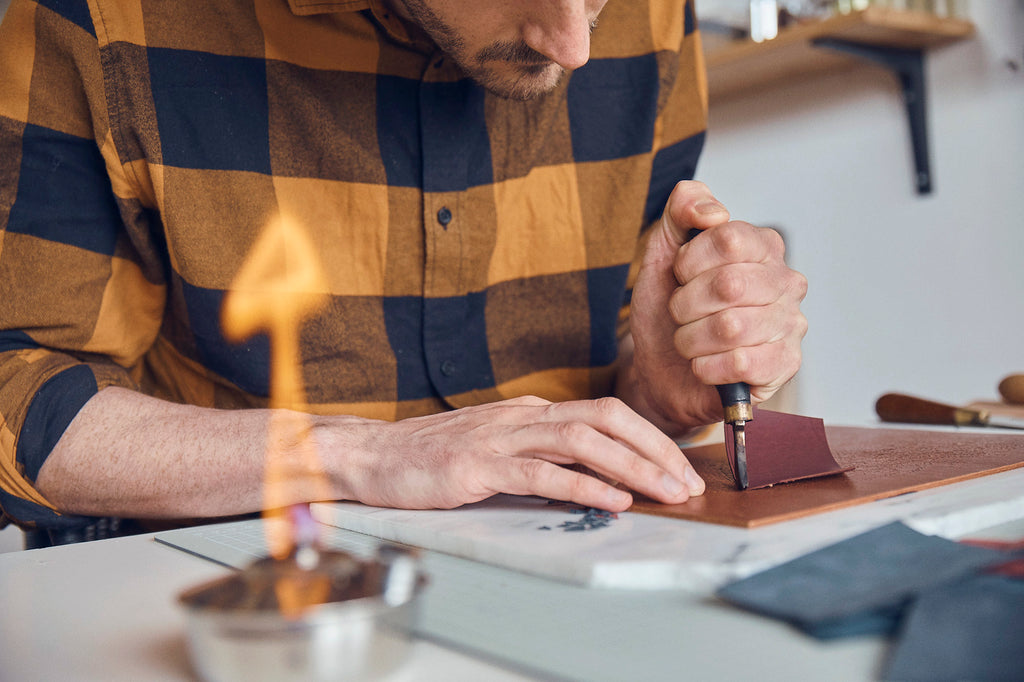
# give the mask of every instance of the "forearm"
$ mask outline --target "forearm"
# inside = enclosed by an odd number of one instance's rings
[[[170,403],[124,389],[108,388],[93,396],[74,419],[42,467],[36,482],[39,491],[63,513],[144,518],[203,518],[253,512],[264,507],[263,487],[271,421],[275,413],[268,410],[219,410]],[[293,456],[298,449],[294,438],[279,437],[275,444],[287,469],[278,489],[279,500],[289,503],[329,496],[339,498],[346,496],[335,478],[309,466],[305,458]],[[315,427],[328,418],[309,417]]]
[[[372,505],[415,509],[450,508],[482,500],[498,492],[543,496],[622,512],[631,502],[630,494],[598,479],[557,465],[577,463],[665,503],[677,503],[703,491],[703,483],[672,441],[619,400],[552,402],[530,396],[390,422],[347,416],[312,417],[295,412],[263,410],[226,411],[171,404],[119,388],[108,388],[93,396],[80,411],[41,468],[36,487],[64,513],[142,518],[188,518],[226,516],[319,499],[354,499]],[[262,495],[268,473],[275,484],[273,500]],[[263,467],[266,459],[276,463],[269,472]]]

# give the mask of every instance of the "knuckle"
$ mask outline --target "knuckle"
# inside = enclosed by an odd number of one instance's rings
[[[771,255],[776,256],[780,258],[784,257],[786,247],[782,235],[776,230],[769,228],[762,228],[764,237]]]
[[[749,349],[745,348],[736,348],[731,353],[733,372],[738,376],[743,377],[748,376],[754,364],[754,359]]]
[[[743,337],[746,327],[745,321],[739,311],[732,309],[728,309],[720,312],[716,317],[714,325],[716,336],[722,341],[726,343],[732,343]]]
[[[576,474],[570,478],[568,485],[569,498],[573,500],[580,500],[587,499],[593,484],[593,479],[584,474]]]
[[[619,399],[613,396],[598,397],[594,402],[594,408],[603,421],[609,421],[619,418],[625,408],[625,404]]]
[[[712,383],[714,376],[714,371],[718,361],[708,357],[699,357],[691,360],[690,365],[692,373],[704,384]]]
[[[564,421],[555,424],[555,430],[557,438],[562,441],[576,443],[584,439],[589,427],[581,422],[575,421]]]
[[[743,273],[734,268],[720,268],[715,274],[711,284],[714,295],[721,301],[725,303],[734,303],[741,300],[744,296],[748,287],[748,283],[746,278]]]
[[[686,320],[686,310],[685,295],[683,289],[679,286],[669,298],[668,307],[669,314],[672,320],[677,324],[684,324]]]
[[[796,318],[794,322],[794,330],[800,340],[805,337],[809,328],[809,323],[806,317],[801,312]]]
[[[732,222],[719,226],[713,233],[712,238],[716,249],[723,258],[730,262],[734,262],[740,260],[746,240],[746,232],[742,223]]]
[[[692,194],[710,193],[709,189],[703,182],[695,180],[681,180],[676,183],[674,190],[681,193]]]
[[[687,255],[691,249],[690,242],[687,242],[679,248],[673,261],[673,274],[677,282],[683,287],[691,277]]]
[[[648,473],[648,467],[652,465],[641,457],[636,455],[631,455],[623,459],[624,468],[629,481],[637,481],[641,480],[644,474]]]
[[[694,356],[691,351],[691,336],[688,330],[684,327],[677,328],[673,335],[673,345],[677,353],[682,357],[686,359],[692,360]]]
[[[801,300],[805,297],[808,290],[808,280],[803,274],[794,270],[789,270],[788,287],[791,291],[795,292],[799,299]]]
[[[795,374],[796,371],[800,366],[802,362],[802,351],[799,344],[793,344],[792,346],[788,346],[784,352],[783,364]]]
[[[547,464],[544,460],[533,458],[526,458],[518,461],[523,476],[534,488],[537,482],[545,480],[549,475]]]

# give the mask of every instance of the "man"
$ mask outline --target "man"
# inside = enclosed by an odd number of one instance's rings
[[[270,394],[268,338],[229,342],[219,322],[224,298],[266,225],[286,219],[303,226],[322,259],[327,303],[301,329],[302,375],[319,465],[305,464],[296,441],[274,443],[290,464],[278,503],[333,497],[407,508],[450,508],[503,492],[540,495],[616,511],[629,507],[632,489],[669,504],[703,493],[703,482],[671,439],[722,417],[715,384],[746,380],[760,403],[796,373],[806,323],[798,308],[807,284],[785,265],[776,233],[734,221],[707,188],[691,179],[703,139],[706,106],[699,45],[690,3],[667,0],[403,0],[174,2],[136,0],[14,0],[0,32],[0,343],[0,502],[7,517],[27,528],[73,531],[103,518],[158,519],[231,515],[260,509]]]

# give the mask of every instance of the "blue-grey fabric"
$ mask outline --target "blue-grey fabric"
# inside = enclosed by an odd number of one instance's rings
[[[789,622],[811,635],[824,639],[859,634],[889,633],[895,629],[906,606],[919,595],[973,575],[985,567],[1006,560],[1006,554],[1000,551],[964,545],[938,537],[921,534],[901,523],[895,522],[842,541],[723,587],[718,592],[719,597],[740,607]]]

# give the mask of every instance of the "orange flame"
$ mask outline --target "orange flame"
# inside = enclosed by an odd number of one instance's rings
[[[327,301],[327,284],[311,241],[296,222],[282,218],[268,224],[239,271],[224,301],[221,323],[228,340],[240,342],[261,331],[267,332],[271,347],[270,406],[264,485],[264,514],[268,544],[272,557],[282,560],[292,554],[306,529],[297,527],[297,518],[308,518],[308,504],[296,510],[293,499],[327,499],[329,494],[311,430],[301,372],[299,330],[304,319],[316,313]],[[274,586],[284,614],[298,615],[307,604],[316,603],[317,582],[306,576],[291,580],[280,578]]]

